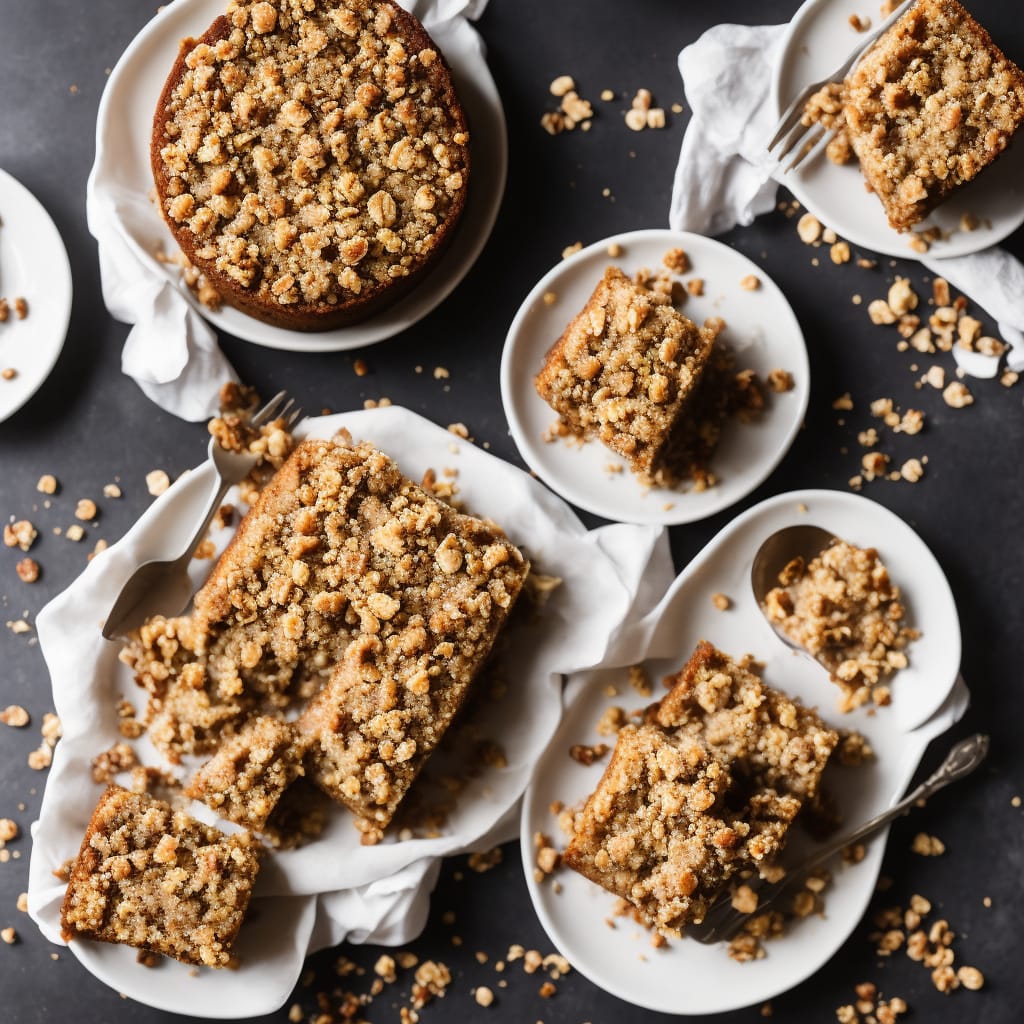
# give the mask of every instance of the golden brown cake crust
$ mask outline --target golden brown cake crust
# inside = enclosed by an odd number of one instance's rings
[[[468,125],[443,57],[417,19],[391,0],[327,0],[308,15],[297,0],[231,0],[226,16],[219,16],[199,40],[184,39],[161,95],[153,121],[150,156],[161,214],[186,256],[207,277],[225,302],[260,320],[288,329],[320,331],[355,323],[392,304],[423,278],[449,244],[466,202],[470,165]]]
[[[659,703],[650,707],[641,726],[626,725],[619,731],[611,760],[596,788],[574,820],[573,835],[563,857],[565,864],[631,903],[647,922],[666,934],[677,934],[688,922],[700,921],[739,871],[768,871],[785,843],[789,827],[803,805],[814,800],[822,772],[839,737],[816,714],[762,683],[748,659],[737,661],[703,641],[682,670],[665,681],[673,687]]]
[[[921,221],[958,186],[971,180],[1002,153],[1024,117],[1024,73],[997,48],[986,30],[955,0],[919,0],[882,37],[846,79],[844,111],[848,135],[869,187],[879,196],[891,226],[902,232]]]
[[[211,752],[258,714],[280,715],[312,698],[295,728],[310,745],[306,774],[329,794],[354,810],[366,837],[378,838],[410,784],[452,720],[502,628],[529,572],[529,563],[495,524],[459,512],[404,476],[395,462],[370,445],[313,440],[300,443],[254,504],[196,599],[193,615],[176,619],[153,618],[131,639],[121,656],[151,695],[149,736],[168,756]]]
[[[193,964],[221,967],[231,964],[231,949],[248,905],[259,864],[259,845],[247,832],[228,836],[153,798],[112,785],[105,790],[94,811],[72,869],[61,912],[62,934],[67,941],[79,936],[144,949]]]
[[[670,298],[629,279],[619,268],[610,265],[583,308],[547,353],[545,364],[535,378],[536,391],[547,401],[576,436],[597,438],[628,460],[633,471],[649,482],[671,471],[665,459],[688,399],[700,380],[715,341],[715,333],[690,321],[671,305]]]

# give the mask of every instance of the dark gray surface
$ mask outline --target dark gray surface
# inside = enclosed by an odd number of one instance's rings
[[[964,635],[963,673],[972,687],[973,707],[953,735],[984,728],[994,739],[989,764],[893,830],[883,870],[894,884],[875,904],[904,903],[914,891],[928,895],[954,926],[959,962],[978,965],[988,978],[985,992],[940,996],[923,968],[904,957],[877,958],[863,923],[829,965],[773,1003],[775,1020],[830,1021],[857,981],[874,980],[886,994],[903,996],[924,1021],[1018,1021],[1024,992],[1017,939],[1024,877],[1022,813],[1010,800],[1024,789],[1024,758],[1018,736],[1024,708],[1019,670],[1022,570],[1014,528],[1021,520],[1022,385],[1008,391],[995,382],[970,382],[977,402],[961,412],[945,408],[937,391],[916,391],[912,361],[849,300],[881,296],[895,273],[906,274],[927,295],[924,273],[917,264],[883,260],[875,271],[831,266],[824,250],[810,251],[796,239],[794,222],[774,213],[724,239],[765,267],[791,300],[807,337],[813,380],[806,428],[773,476],[742,504],[706,522],[672,529],[672,547],[678,569],[737,513],[767,495],[808,485],[844,489],[858,462],[857,431],[870,425],[866,403],[881,396],[926,409],[926,433],[889,443],[896,456],[928,453],[927,475],[919,484],[876,482],[865,492],[913,524],[938,557],[956,593]],[[683,96],[675,59],[680,48],[716,22],[778,22],[792,16],[796,2],[726,0],[700,5],[664,0],[554,4],[533,0],[493,0],[479,24],[508,117],[511,153],[509,184],[499,222],[478,264],[447,302],[404,335],[355,354],[286,354],[225,337],[222,345],[242,377],[265,393],[287,385],[308,410],[358,408],[365,397],[387,396],[443,424],[460,419],[497,454],[519,464],[502,411],[496,375],[505,332],[523,297],[569,243],[666,223],[672,176],[687,115],[670,115],[667,130],[629,133],[620,118],[636,88],[647,87],[665,108]],[[34,614],[80,572],[96,538],[114,542],[150,502],[143,475],[158,465],[175,475],[202,459],[205,430],[162,413],[119,370],[120,349],[128,328],[110,319],[101,300],[94,240],[87,233],[83,203],[104,74],[156,7],[136,0],[45,0],[23,5],[8,0],[0,13],[0,164],[32,190],[50,212],[66,240],[76,293],[68,340],[56,369],[33,401],[0,427],[0,514],[31,517],[42,530],[33,554],[44,567],[42,580],[28,587],[13,575],[18,552],[0,551],[0,593],[4,621]],[[501,867],[477,876],[460,859],[444,866],[427,930],[412,948],[449,965],[456,979],[447,997],[422,1011],[421,1019],[566,1022],[665,1019],[628,1006],[576,975],[561,980],[553,1000],[539,997],[540,980],[514,965],[502,976],[475,961],[478,950],[500,959],[512,942],[552,951],[529,904],[516,846],[508,844]],[[0,926],[15,925],[20,941],[0,948],[0,1020],[170,1021],[167,1014],[125,1002],[86,973],[66,950],[50,946],[14,904],[27,885],[28,837],[8,845],[21,858],[0,865]],[[0,635],[0,706],[20,702],[34,717],[28,730],[0,729],[0,817],[14,817],[25,834],[37,812],[45,776],[25,767],[43,712],[50,708],[49,676],[31,636]],[[547,84],[562,72],[574,75],[583,95],[595,100],[605,87],[626,98],[601,109],[592,131],[549,138],[537,122],[552,103]],[[333,973],[339,951],[370,969],[380,950],[348,947],[312,958],[317,980],[294,996],[308,1015],[327,1010],[335,1020],[345,982]],[[1024,27],[1010,5],[978,0],[973,9],[1012,56],[1024,60]],[[71,524],[76,498],[93,495],[102,507],[99,524],[79,546],[51,534],[52,527]],[[395,1020],[409,983],[391,989],[361,1014],[373,1021]],[[926,860],[908,851],[918,829],[940,835],[947,855]],[[41,472],[55,473],[63,487],[48,510],[34,487]],[[859,405],[841,426],[830,402],[847,390]],[[490,984],[499,999],[485,1011],[469,995],[476,984]],[[121,501],[101,499],[102,484],[118,478],[125,493]],[[445,383],[414,372],[415,365],[449,367]],[[716,1018],[736,1022],[760,1019],[756,1006]],[[351,370],[356,355],[366,359],[372,373],[358,379]],[[945,748],[928,753],[923,770],[934,767]],[[680,978],[680,1007],[685,1007],[686,978]],[[1007,245],[1021,254],[1020,232]],[[366,992],[368,977],[350,986]]]

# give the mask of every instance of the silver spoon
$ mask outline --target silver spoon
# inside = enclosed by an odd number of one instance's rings
[[[836,536],[823,528],[810,524],[799,524],[780,529],[769,536],[760,546],[754,557],[751,572],[751,586],[759,608],[764,614],[764,603],[769,592],[779,586],[779,575],[794,558],[801,557],[806,564],[838,540]],[[789,646],[806,654],[806,650],[787,635],[778,623],[773,621],[766,615],[767,620],[777,635]]]

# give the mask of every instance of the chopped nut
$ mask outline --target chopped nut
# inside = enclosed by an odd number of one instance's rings
[[[168,474],[163,470],[157,469],[147,473],[145,479],[148,492],[154,496],[158,496],[166,491],[170,485],[170,480]]]
[[[711,599],[715,608],[722,611],[728,610],[732,605],[731,599],[725,594],[720,592],[716,592]]]
[[[920,480],[924,472],[922,464],[920,460],[915,458],[910,458],[901,467],[900,474],[903,479],[909,482],[916,482]]]
[[[42,493],[52,495],[56,493],[58,486],[58,481],[52,474],[45,474],[39,478],[36,489]]]
[[[17,931],[12,927],[6,927],[0,931],[0,938],[5,944],[12,945],[17,941]]]
[[[761,282],[757,276],[753,274],[749,274],[740,279],[740,287],[745,290],[756,290],[760,288]]]
[[[29,724],[30,718],[27,711],[19,705],[8,705],[0,714],[0,722],[10,727],[17,728],[21,728]]]
[[[78,524],[71,524],[65,531],[65,538],[74,542],[78,542],[82,540],[84,536],[84,529]]]
[[[973,991],[980,990],[984,984],[984,977],[981,971],[974,967],[965,965],[958,968],[957,972],[957,977],[961,984],[967,989]]]
[[[492,1005],[494,1001],[494,994],[492,990],[485,986],[478,986],[473,992],[476,1003],[483,1007],[488,1007]]]
[[[942,841],[936,837],[922,832],[915,835],[912,845],[912,851],[923,856],[937,856],[945,853],[945,847]]]
[[[972,394],[964,383],[960,381],[953,381],[944,389],[942,397],[946,404],[952,408],[959,409],[973,404],[974,399]]]
[[[86,498],[78,501],[76,506],[75,513],[76,518],[85,521],[91,521],[95,519],[97,514],[97,507],[94,501]]]
[[[553,80],[549,87],[551,94],[557,97],[563,97],[569,92],[575,89],[575,83],[573,78],[568,75],[561,75]]]
[[[843,264],[849,262],[851,255],[849,244],[844,241],[838,241],[830,246],[830,258],[833,263],[838,264]]]
[[[28,551],[38,535],[37,531],[31,522],[27,520],[20,520],[4,526],[3,536],[4,544],[9,547],[17,546],[23,551]]]
[[[889,305],[887,301],[880,299],[876,299],[869,304],[868,309],[868,314],[871,322],[877,325],[890,324],[895,323],[897,318],[895,313]]]
[[[34,559],[27,557],[20,560],[16,566],[16,573],[21,581],[27,583],[34,583],[39,579],[40,573],[40,566]]]
[[[816,242],[820,239],[822,231],[822,226],[820,221],[816,217],[809,213],[805,213],[798,222],[797,227],[797,232],[800,239],[806,244],[812,244]]]

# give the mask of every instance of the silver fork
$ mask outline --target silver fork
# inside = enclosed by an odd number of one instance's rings
[[[259,456],[246,452],[234,452],[225,449],[212,437],[208,449],[208,455],[218,475],[218,484],[208,503],[206,511],[194,534],[180,555],[170,560],[152,560],[140,565],[127,580],[106,618],[102,631],[104,638],[111,639],[127,634],[155,614],[178,615],[187,607],[192,597],[193,587],[187,570],[194,553],[230,487],[242,481],[257,463]],[[302,416],[302,410],[282,390],[254,414],[250,422],[252,426],[259,427],[281,418],[286,428],[291,429]]]
[[[758,894],[757,914],[763,912],[809,873],[845,848],[874,834],[891,821],[910,810],[915,804],[928,798],[952,782],[967,776],[984,760],[989,748],[989,736],[979,733],[955,744],[941,765],[928,779],[900,801],[851,832],[821,847],[802,863],[788,871],[779,882],[768,884],[759,879],[748,883]],[[726,897],[714,905],[700,924],[685,927],[684,936],[705,944],[728,941],[741,930],[752,914],[736,910]]]
[[[802,118],[806,105],[813,94],[830,82],[842,82],[850,71],[861,59],[880,37],[916,0],[904,0],[850,55],[847,60],[828,76],[808,85],[793,101],[781,116],[774,135],[767,147],[769,153],[773,154],[780,165],[786,156],[799,147],[793,160],[781,173],[788,173],[824,148],[838,129],[838,124],[828,129],[819,123],[804,126]]]

